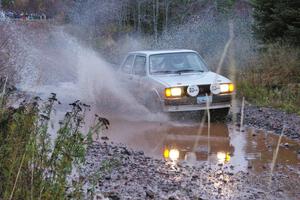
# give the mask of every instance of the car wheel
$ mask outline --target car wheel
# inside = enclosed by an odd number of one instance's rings
[[[210,110],[210,114],[212,122],[213,121],[225,121],[229,112],[229,108],[223,108],[221,109],[214,109]]]
[[[145,104],[148,109],[151,113],[157,113],[162,112],[162,108],[161,103],[158,98],[157,95],[153,94],[149,94],[146,99],[146,100]]]

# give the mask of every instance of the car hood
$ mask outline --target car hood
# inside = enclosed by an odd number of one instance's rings
[[[232,82],[228,79],[224,77],[213,72],[204,72],[202,73],[193,73],[174,74],[160,75],[156,75],[152,76],[152,79],[168,87],[179,86],[198,85],[206,85],[211,84],[215,82],[220,83],[228,83]]]

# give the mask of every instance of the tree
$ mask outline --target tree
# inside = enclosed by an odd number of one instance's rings
[[[159,16],[159,0],[153,0],[153,27],[155,42],[157,42],[158,38],[158,22],[159,18],[158,20]]]
[[[141,9],[142,1],[139,1],[137,2],[138,6],[137,4],[138,10],[138,32],[141,33],[141,20],[142,16],[141,18],[142,13],[141,15]]]
[[[231,10],[233,6],[236,2],[236,0],[215,0],[214,2],[216,7],[219,12],[224,13],[230,13]]]
[[[261,40],[266,43],[275,42],[279,40],[288,42],[299,47],[300,43],[300,0],[252,0],[252,4],[254,8],[253,15],[255,22],[253,28],[255,35]]]
[[[165,31],[168,31],[169,19],[169,12],[171,1],[172,0],[164,0],[165,12],[164,10],[165,14],[164,12],[165,16],[165,28],[164,26]]]
[[[11,6],[13,4],[13,0],[1,0],[1,5],[3,8],[7,8]]]

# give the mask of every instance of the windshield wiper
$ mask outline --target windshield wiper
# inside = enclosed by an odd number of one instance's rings
[[[197,70],[189,69],[185,69],[183,70],[173,71],[169,70],[159,71],[151,72],[154,74],[178,74],[192,72],[205,72],[202,70]]]
[[[199,70],[189,69],[183,69],[185,70],[180,70],[174,72],[176,73],[180,73],[178,74],[182,73],[195,72],[205,72],[203,70]]]
[[[156,71],[151,73],[158,74],[156,73],[161,74],[159,73],[163,74],[170,73],[175,73],[175,71],[166,70],[164,71]]]

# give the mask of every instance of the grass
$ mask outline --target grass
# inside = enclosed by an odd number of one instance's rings
[[[238,88],[236,89],[240,92],[240,96],[245,96],[247,100],[259,106],[270,107],[272,107],[277,108],[290,113],[296,113],[300,115],[300,106],[299,102],[300,96],[296,91],[289,89],[272,89],[261,86],[254,86],[250,84],[246,81],[242,81],[238,83]]]
[[[296,113],[300,115],[300,48],[286,47],[277,44],[269,46],[266,50],[261,51],[258,57],[254,60],[249,60],[248,66],[244,67],[239,73],[237,80],[237,90],[240,96],[245,96],[248,101],[257,105],[277,108],[290,113]]]
[[[9,107],[7,101],[10,97],[7,92],[1,98],[2,105],[0,108],[0,199],[64,199],[67,197],[77,199],[83,199],[82,184],[81,180],[75,181],[68,181],[72,172],[79,167],[85,162],[85,155],[87,147],[92,141],[92,134],[98,134],[103,128],[107,128],[109,123],[106,119],[98,117],[95,124],[87,134],[81,133],[81,128],[84,124],[84,116],[89,107],[77,101],[69,105],[72,111],[66,113],[64,119],[60,122],[58,131],[54,140],[50,138],[49,127],[53,109],[58,102],[55,94],[51,94],[50,98],[44,103],[37,97],[30,102],[23,103],[17,108]],[[11,91],[8,87],[7,91]]]

